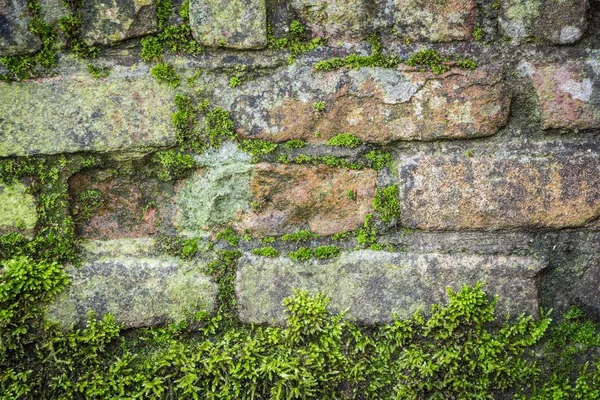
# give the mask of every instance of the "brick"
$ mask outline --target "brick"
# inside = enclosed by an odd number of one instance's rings
[[[0,56],[8,56],[21,55],[33,53],[41,48],[41,43],[38,37],[33,33],[29,29],[31,18],[29,14],[26,0],[0,0]]]
[[[226,47],[240,49],[254,49],[266,47],[266,0],[190,0],[190,26],[195,40],[202,45],[214,47]]]
[[[160,85],[151,75],[140,76],[134,72],[129,76],[113,76],[103,80],[93,79],[86,71],[83,75],[64,76],[42,80],[8,84],[0,82],[0,157],[68,153],[83,151],[93,151],[97,152],[145,150],[149,147],[163,147],[175,145],[176,137],[171,121],[171,115],[174,109],[172,89],[166,85]]]
[[[239,88],[224,91],[222,101],[230,108],[239,133],[245,137],[281,141],[297,139],[320,143],[341,132],[349,132],[368,143],[387,143],[399,140],[421,140],[425,141],[446,138],[456,139],[489,136],[495,134],[507,121],[510,101],[500,68],[496,66],[486,66],[473,71],[454,69],[443,75],[406,71],[400,69],[366,68],[350,71],[343,69],[326,73],[313,72],[309,67],[287,69],[275,75],[249,82]],[[325,101],[325,112],[315,112],[313,106],[316,101]],[[285,91],[278,89],[283,86],[287,87]],[[320,132],[316,138],[314,132]]]
[[[582,226],[600,215],[600,157],[596,149],[589,148],[590,152],[561,153],[546,155],[546,151],[542,150],[537,154],[515,154],[499,153],[495,155],[419,155],[402,161],[399,173],[401,186],[401,221],[404,226],[430,230],[465,230],[482,229],[487,230],[517,228],[561,228]]]
[[[263,163],[256,166],[250,183],[253,199],[254,210],[244,217],[239,226],[243,229],[247,229],[252,233],[260,235],[277,235],[295,232],[302,229],[308,229],[321,235],[330,235],[337,232],[354,230],[363,225],[365,216],[372,212],[372,203],[376,189],[376,172],[370,169],[357,171],[325,166],[317,166],[270,164]],[[348,199],[347,190],[353,190],[356,195],[356,199]]]
[[[591,59],[584,62],[572,62],[557,64],[536,65],[531,68],[531,74],[541,110],[542,128],[547,129],[563,128],[568,129],[587,129],[600,128],[600,60]]]
[[[446,286],[458,290],[465,284],[473,285],[484,279],[487,283],[485,290],[492,295],[499,295],[497,309],[498,315],[538,314],[538,273],[545,267],[545,263],[530,257],[490,255],[450,254],[427,253],[423,254],[378,252],[369,250],[345,252],[336,260],[295,262],[283,257],[272,259],[246,254],[240,259],[235,283],[240,319],[247,323],[282,323],[285,317],[282,300],[292,294],[294,289],[305,289],[312,293],[323,292],[330,298],[330,310],[336,313],[346,311],[345,318],[363,324],[377,324],[390,322],[395,314],[400,318],[408,318],[419,310],[427,312],[433,304],[447,302]]]
[[[117,323],[124,323],[126,328],[154,326],[170,322],[191,319],[197,311],[213,311],[218,286],[202,273],[204,266],[199,262],[185,262],[181,260],[152,253],[153,239],[122,239],[111,241],[93,241],[84,243],[81,267],[67,267],[71,285],[48,307],[48,318],[67,328],[74,324],[81,326],[85,321],[91,309],[96,317],[100,318],[107,313],[113,314]]]

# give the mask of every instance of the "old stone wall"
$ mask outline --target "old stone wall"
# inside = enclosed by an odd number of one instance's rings
[[[498,309],[505,314],[537,314],[540,308],[564,310],[574,303],[600,317],[600,0],[189,0],[184,3],[152,0],[84,0],[66,5],[54,0],[0,0],[0,235],[0,261],[13,252],[8,239],[37,251],[50,242],[56,258],[68,265],[71,285],[48,310],[49,317],[67,325],[85,320],[90,309],[98,315],[109,312],[128,327],[152,326],[216,308],[230,283],[241,322],[277,323],[283,320],[282,300],[298,287],[327,293],[333,311],[347,311],[347,318],[365,324],[383,323],[445,300],[445,289],[486,280],[486,291],[499,297]],[[215,270],[214,261],[223,250],[239,250],[227,281]],[[78,248],[80,261],[57,251],[56,236]]]

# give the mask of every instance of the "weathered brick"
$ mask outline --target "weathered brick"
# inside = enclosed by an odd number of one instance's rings
[[[591,129],[600,127],[600,60],[591,60],[584,62],[572,62],[557,64],[538,65],[531,68],[531,74],[541,110],[542,125],[544,129],[558,128],[575,129]]]
[[[400,169],[401,195],[401,220],[403,225],[414,228],[437,230],[501,229],[508,228],[561,228],[582,226],[600,215],[600,155],[590,148],[590,152],[554,154],[513,154],[499,153],[495,155],[419,155],[402,161]]]
[[[290,3],[291,8],[296,11],[309,30],[313,35],[333,40],[344,39],[359,39],[365,37],[369,29],[369,5],[367,0],[292,0]]]
[[[283,141],[291,139],[301,139],[311,142],[322,142],[341,132],[350,132],[365,142],[386,143],[398,140],[433,140],[443,138],[464,138],[488,136],[495,134],[507,121],[510,101],[502,76],[502,70],[495,66],[486,66],[473,71],[454,69],[443,75],[428,73],[404,71],[400,69],[364,68],[357,70],[341,70],[325,73],[312,71],[309,67],[299,68],[291,67],[275,75],[249,82],[242,87],[224,91],[221,100],[230,108],[239,133],[244,137]],[[325,101],[325,112],[315,112],[313,106],[316,101]],[[287,90],[279,90],[282,85]]]
[[[252,49],[266,47],[266,0],[190,0],[190,26],[195,40],[202,45],[216,47],[227,47],[241,49]]]
[[[143,150],[149,147],[163,147],[175,144],[176,136],[171,122],[173,91],[166,85],[162,85],[149,75],[141,76],[132,71],[132,76],[112,76],[105,80],[93,79],[87,72],[81,75],[65,76],[43,80],[9,84],[0,82],[0,157],[66,153],[82,151],[108,152],[113,151]]]
[[[533,37],[543,39],[555,44],[569,44],[574,43],[582,37],[587,27],[586,13],[588,5],[588,0],[539,1],[541,0],[507,0],[501,2],[501,11],[499,21],[501,32],[504,36],[511,38],[516,44]]]
[[[117,323],[124,323],[126,328],[145,327],[192,318],[197,311],[210,311],[214,308],[217,286],[206,276],[202,273],[204,266],[199,262],[184,262],[178,259],[153,254],[151,250],[154,242],[150,239],[126,239],[110,241],[96,241],[84,243],[81,267],[68,267],[67,271],[70,277],[70,285],[48,308],[49,319],[56,321],[66,328],[74,324],[83,325],[90,309],[98,319],[107,313],[113,314]]]
[[[471,40],[476,17],[476,10],[477,2],[473,0],[449,0],[441,1],[419,0],[395,0],[395,27],[397,34],[405,38],[416,41],[446,42],[460,40]]]
[[[26,0],[0,0],[0,56],[9,56],[33,53],[41,48],[41,43],[38,37],[30,31],[29,27],[31,22],[31,18],[29,14]]]
[[[27,192],[27,186],[20,182],[17,182],[11,185],[4,185],[0,183],[0,234],[11,232],[15,232],[27,235],[32,235],[37,222],[37,215],[36,208],[37,202],[34,196]]]
[[[282,323],[285,317],[282,300],[291,295],[294,289],[305,289],[311,292],[324,292],[330,299],[330,307],[333,312],[347,311],[345,315],[348,319],[361,323],[370,324],[390,322],[395,314],[400,318],[408,318],[419,310],[428,311],[433,304],[446,302],[446,286],[458,291],[464,284],[473,285],[479,281],[487,281],[486,291],[493,295],[499,295],[498,313],[516,315],[522,313],[538,315],[538,302],[537,275],[545,266],[544,262],[528,257],[493,255],[446,254],[430,253],[423,254],[378,252],[369,250],[342,253],[340,258],[330,261],[317,261],[295,262],[286,258],[268,259],[247,254],[240,259],[235,283],[240,319],[248,323]]]
[[[83,23],[82,34],[85,41],[89,44],[101,44],[105,45],[112,44],[127,39],[156,32],[158,29],[158,22],[156,14],[156,0],[86,0],[83,6],[82,17]]]
[[[324,166],[269,164],[264,163],[256,166],[250,184],[253,196],[254,210],[242,220],[240,227],[260,235],[275,235],[294,232],[305,228],[322,235],[330,235],[336,232],[354,230],[363,224],[365,216],[372,211],[372,202],[375,194],[376,174],[375,170],[362,170],[358,171]],[[356,199],[349,199],[346,193],[352,189],[356,195]]]

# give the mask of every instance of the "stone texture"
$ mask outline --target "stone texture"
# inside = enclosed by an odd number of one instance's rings
[[[36,210],[37,202],[34,196],[27,192],[27,186],[20,182],[17,182],[9,186],[0,184],[0,234],[11,232],[16,232],[30,236],[33,232],[37,222],[37,214]]]
[[[82,35],[85,41],[89,44],[98,44],[107,45],[116,43],[123,40],[156,32],[158,29],[158,22],[156,14],[156,0],[88,0],[84,2],[82,14],[83,24]]]
[[[402,225],[413,228],[432,230],[504,229],[509,228],[561,228],[582,226],[600,215],[600,156],[597,148],[589,151],[579,152],[550,153],[542,151],[536,154],[511,154],[503,152],[493,155],[419,155],[403,160],[399,171],[401,188],[401,217]]]
[[[500,30],[503,35],[512,39],[514,43],[520,43],[533,37],[548,41],[555,44],[571,44],[577,42],[583,35],[587,27],[586,13],[588,5],[588,0],[572,0],[550,1],[528,0],[507,0],[501,2],[501,11],[499,19]]]
[[[368,250],[345,253],[333,261],[321,262],[317,261],[295,262],[285,258],[268,259],[246,254],[240,259],[236,280],[236,291],[241,321],[256,323],[281,323],[284,319],[282,300],[292,294],[293,289],[306,289],[312,292],[323,292],[329,296],[331,312],[341,312],[347,310],[346,318],[363,324],[388,323],[396,315],[400,318],[408,318],[418,310],[429,311],[431,304],[447,302],[445,287],[450,286],[456,291],[466,284],[472,285],[481,280],[487,281],[486,292],[492,295],[499,295],[497,310],[500,314],[516,315],[522,313],[537,315],[538,309],[537,274],[545,267],[545,263],[530,257],[427,253],[426,254],[376,252]]]
[[[48,317],[67,328],[73,324],[81,324],[85,322],[89,311],[93,310],[96,317],[100,318],[107,313],[113,314],[117,322],[125,324],[125,328],[146,327],[191,318],[197,311],[210,311],[214,308],[217,289],[217,285],[202,273],[203,265],[198,262],[184,262],[174,258],[152,254],[150,250],[153,244],[152,239],[131,239],[125,240],[86,242],[84,246],[82,266],[67,268],[71,283],[68,287],[48,309]]]
[[[214,47],[225,47],[241,49],[254,49],[266,47],[266,0],[190,0],[190,26],[195,40],[202,45]]]
[[[585,307],[585,311],[592,312],[596,317],[600,316],[600,240],[599,242],[600,236],[596,238],[596,251],[589,256],[587,263],[581,266],[582,272],[580,276],[573,292],[577,302]]]
[[[116,73],[105,80],[93,79],[87,72],[83,75],[65,76],[21,83],[0,83],[0,157],[66,153],[85,151],[105,152],[112,151],[144,150],[150,147],[163,147],[175,144],[176,139],[170,116],[174,110],[172,88],[160,84],[145,71],[139,71],[144,75],[120,76]]]
[[[29,29],[31,18],[29,14],[26,0],[0,0],[0,56],[10,56],[34,53],[41,48],[41,43],[38,37],[33,33]]]
[[[210,151],[195,158],[199,165],[206,167],[199,170],[189,178],[179,183],[176,188],[173,216],[174,225],[183,232],[194,233],[209,229],[212,227],[237,220],[243,212],[249,210],[251,198],[250,183],[251,167],[249,154],[241,152],[233,143],[228,143],[219,149]]]
[[[243,218],[240,227],[258,235],[277,235],[295,232],[302,229],[308,229],[321,235],[329,235],[341,231],[351,231],[362,226],[365,216],[372,212],[372,202],[375,194],[376,174],[375,170],[362,170],[358,171],[324,166],[269,164],[263,163],[256,166],[250,184],[253,196],[253,211]],[[352,189],[356,195],[356,200],[349,199],[345,193]]]
[[[444,138],[458,139],[493,135],[507,122],[510,99],[503,81],[501,69],[495,66],[488,66],[472,71],[454,69],[443,75],[437,75],[398,69],[370,68],[351,70],[342,69],[326,73],[313,71],[310,67],[291,66],[275,75],[257,79],[233,90],[225,89],[219,95],[225,106],[230,109],[238,131],[243,137],[282,141],[293,139],[301,139],[311,142],[323,142],[342,131],[352,133],[365,142],[378,143],[387,143],[398,140],[434,140]],[[324,101],[326,105],[325,112],[315,112],[312,105],[318,101]],[[316,138],[314,132],[320,132]]]
[[[476,17],[476,10],[477,2],[473,0],[446,0],[442,1],[422,0],[395,0],[396,11],[394,16],[396,33],[402,37],[414,41],[420,41],[425,40],[433,42],[444,42],[462,40],[471,40]]]
[[[541,110],[542,125],[543,129],[561,128],[572,129],[591,129],[600,127],[600,60],[591,59],[584,62],[572,62],[557,64],[538,65],[530,68],[531,74]]]
[[[333,40],[344,39],[357,39],[364,38],[369,30],[369,0],[292,0],[289,4],[294,11],[298,14],[313,36],[322,37]]]

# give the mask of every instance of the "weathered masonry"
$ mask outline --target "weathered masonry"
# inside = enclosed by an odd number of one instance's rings
[[[297,287],[328,294],[332,311],[347,311],[346,317],[361,324],[379,324],[423,310],[444,299],[445,288],[486,281],[486,292],[499,296],[498,310],[504,314],[538,314],[540,307],[562,310],[575,303],[600,317],[600,1],[477,0],[192,0],[188,2],[147,0],[85,0],[69,7],[57,0],[0,0],[0,173],[0,235],[21,235],[25,242],[45,243],[51,232],[79,248],[80,264],[57,252],[72,278],[69,286],[48,309],[48,317],[67,326],[83,322],[91,309],[98,316],[110,312],[128,328],[154,326],[216,309],[222,284],[209,267],[223,249],[239,250],[229,277],[241,322],[278,324],[284,319],[282,300]],[[15,180],[7,165],[23,168]]]

